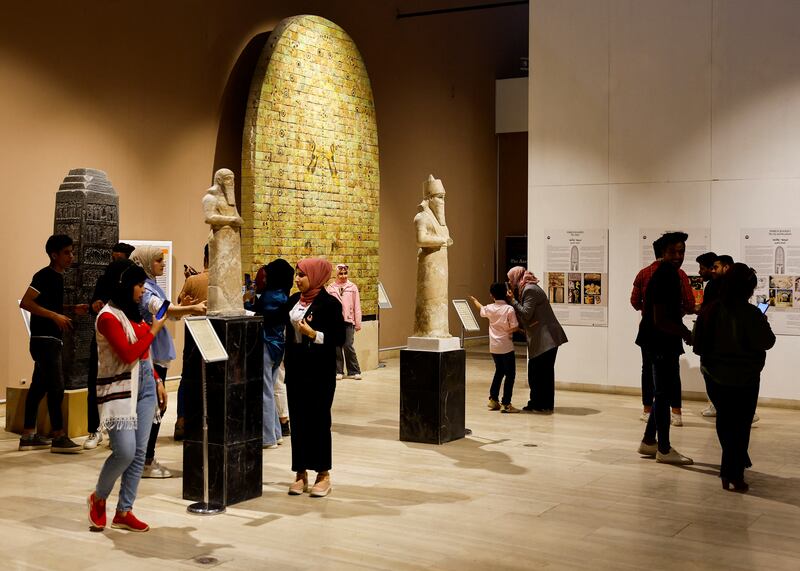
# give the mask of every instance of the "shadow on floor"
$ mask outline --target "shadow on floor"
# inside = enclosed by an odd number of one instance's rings
[[[582,407],[562,407],[556,406],[553,412],[558,415],[581,416],[587,416],[591,415],[600,414],[601,411],[597,409]]]
[[[456,467],[470,469],[482,469],[501,474],[520,475],[529,472],[526,468],[516,465],[508,454],[495,450],[485,450],[484,446],[503,442],[507,439],[497,440],[479,440],[468,437],[440,445],[405,442],[405,445],[413,449],[422,449],[434,451],[454,461]]]
[[[751,470],[745,470],[745,480],[750,486],[747,495],[795,506],[800,508],[800,477],[784,477]],[[719,478],[719,464],[697,463],[691,466],[683,466],[682,469],[689,471],[706,474],[715,478]]]

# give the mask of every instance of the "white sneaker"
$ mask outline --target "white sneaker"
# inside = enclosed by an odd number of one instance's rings
[[[276,442],[278,445],[282,445],[284,443],[284,439],[283,437],[279,437]]]
[[[671,413],[671,424],[672,426],[681,427],[683,426],[682,418],[682,414]]]
[[[760,419],[760,418],[757,413],[756,415],[754,412],[753,421],[752,419],[752,424],[753,424],[757,423]]]
[[[262,445],[262,449],[276,449],[278,448],[278,444],[271,444],[267,445]]]
[[[362,379],[362,375],[359,373],[356,374],[352,376],[354,377],[351,377],[355,380],[360,380]]]
[[[656,461],[660,463],[664,463],[678,465],[689,465],[693,464],[693,460],[691,458],[681,455],[672,446],[667,454],[663,454],[658,450],[656,454]]]
[[[157,459],[154,459],[150,465],[145,464],[142,475],[143,478],[158,478],[160,479],[173,477],[172,476],[171,472],[159,463]]]
[[[649,419],[651,413],[649,412],[645,412],[643,411],[639,418],[640,418],[641,421],[646,423],[650,420]]]
[[[716,417],[717,412],[715,406],[711,403],[709,403],[708,407],[704,409],[700,412],[703,417]]]
[[[89,435],[89,437],[84,441],[83,448],[87,450],[91,450],[96,448],[99,444],[103,442],[103,437],[102,432],[98,431]]]
[[[637,450],[638,454],[643,456],[654,457],[656,456],[658,451],[657,444],[646,444],[645,442],[641,442]]]
[[[336,376],[336,380],[342,380],[344,378],[343,374],[339,373]]]

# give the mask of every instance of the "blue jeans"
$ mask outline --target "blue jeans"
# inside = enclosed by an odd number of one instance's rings
[[[665,455],[670,449],[670,442],[669,437],[671,416],[670,411],[671,400],[676,390],[676,386],[680,386],[679,353],[658,353],[648,350],[647,355],[652,365],[652,374],[654,390],[654,398],[653,409],[646,426],[643,441],[649,444],[657,439],[658,450]]]
[[[149,362],[140,362],[138,396],[136,411],[138,419],[136,430],[126,430],[112,429],[108,431],[112,446],[112,453],[106,460],[101,470],[95,490],[96,497],[102,499],[108,498],[118,478],[122,476],[117,507],[118,511],[130,511],[135,500],[144,465],[146,447],[155,415],[157,400],[155,383],[152,369]]]
[[[262,444],[267,446],[276,444],[278,439],[282,435],[280,423],[275,400],[274,390],[276,378],[278,373],[279,363],[274,362],[265,343],[263,351],[263,409]]]

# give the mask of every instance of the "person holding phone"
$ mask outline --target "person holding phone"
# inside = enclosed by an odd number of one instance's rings
[[[289,489],[290,496],[309,492],[313,498],[327,496],[331,490],[330,470],[332,466],[331,410],[336,384],[336,360],[335,349],[344,343],[345,329],[341,303],[326,291],[324,285],[331,278],[332,265],[322,258],[307,258],[297,263],[295,283],[299,291],[289,298],[288,303],[285,355],[286,384],[290,416],[292,420],[291,440],[292,454],[292,469],[295,473],[295,480]],[[307,470],[317,471],[316,483],[309,490]]]
[[[143,294],[139,302],[139,312],[146,323],[151,324],[153,319],[168,299],[166,294],[154,279],[164,274],[165,267],[164,250],[155,246],[137,246],[131,259],[145,270],[146,276]],[[168,330],[164,327],[158,333],[152,345],[152,359],[154,368],[162,384],[166,381],[168,365],[176,356],[174,344]],[[149,478],[170,478],[172,473],[155,459],[155,447],[161,423],[157,423],[152,427],[146,453],[144,469],[142,477]],[[166,318],[178,319],[186,315],[204,315],[206,310],[206,302],[201,302],[191,305],[167,305]],[[167,394],[164,390],[163,397],[159,395],[159,407],[163,416],[167,406]]]
[[[730,268],[721,287],[719,299],[701,311],[695,325],[693,351],[700,356],[701,371],[704,377],[708,394],[716,409],[716,429],[722,450],[720,474],[723,489],[745,493],[750,487],[744,480],[744,470],[751,466],[748,450],[752,423],[756,408],[760,384],[760,375],[766,360],[766,351],[774,346],[776,339],[764,314],[749,301],[757,284],[756,272],[744,264],[735,262]]]
[[[95,324],[98,360],[97,397],[100,426],[108,431],[112,452],[103,465],[94,491],[88,498],[90,528],[94,531],[102,531],[106,525],[106,502],[117,480],[121,478],[118,502],[111,527],[138,532],[149,531],[149,526],[135,517],[132,511],[143,469],[146,446],[157,411],[157,402],[167,399],[163,384],[154,373],[149,348],[163,328],[166,316],[147,324],[142,318],[138,305],[144,294],[147,276],[143,269],[127,259],[112,262],[107,273],[113,286],[110,302],[100,310]]]

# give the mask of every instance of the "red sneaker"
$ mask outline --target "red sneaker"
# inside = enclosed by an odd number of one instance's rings
[[[124,513],[117,511],[111,525],[112,528],[119,529],[124,529],[136,532],[145,532],[149,530],[149,525],[139,520],[133,515],[132,510]]]
[[[90,530],[95,531],[102,531],[106,525],[106,501],[95,497],[94,491],[87,499],[89,510],[88,518],[90,523]]]

